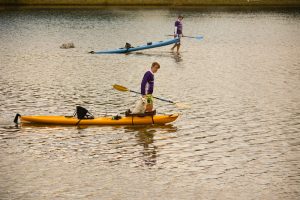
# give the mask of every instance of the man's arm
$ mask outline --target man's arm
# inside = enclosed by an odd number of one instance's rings
[[[141,93],[143,96],[146,95],[146,91],[144,90],[146,90],[146,86],[149,79],[149,73],[151,72],[146,72],[144,75],[144,76],[141,83]]]
[[[178,21],[175,22],[174,33],[174,37],[178,36],[177,35],[178,23]]]

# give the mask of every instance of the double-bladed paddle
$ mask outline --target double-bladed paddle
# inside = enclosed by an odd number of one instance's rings
[[[115,85],[114,83],[113,88],[119,91],[126,92],[130,92],[138,94],[142,94],[139,92],[137,92],[129,89],[123,86],[116,84]],[[187,108],[190,107],[182,103],[177,103],[173,101],[164,99],[157,97],[153,96],[153,98],[166,102],[173,104],[174,104],[179,107],[182,108]]]
[[[203,39],[204,37],[200,35],[198,36],[188,36],[185,35],[181,37],[191,38],[199,40]],[[173,35],[166,35],[169,36],[175,36]]]

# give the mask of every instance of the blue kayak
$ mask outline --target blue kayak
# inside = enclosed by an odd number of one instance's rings
[[[96,52],[92,51],[89,53],[100,54],[110,54],[125,53],[142,50],[147,49],[160,47],[173,44],[179,41],[178,37],[173,39],[165,40],[166,41],[152,42],[148,42],[147,44],[138,46],[136,47],[125,48],[125,47],[117,49],[111,50],[98,51]]]

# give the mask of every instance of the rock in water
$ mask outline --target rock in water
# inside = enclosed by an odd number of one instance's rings
[[[64,49],[75,48],[74,44],[73,43],[73,42],[69,43],[65,43],[60,46],[60,48]]]

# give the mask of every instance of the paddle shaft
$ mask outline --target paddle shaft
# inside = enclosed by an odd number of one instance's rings
[[[201,37],[188,36],[184,36],[182,37],[192,38],[196,38],[197,39]]]
[[[182,36],[182,37],[191,38],[201,39],[203,37],[201,36],[196,36],[198,37],[190,36],[184,36],[186,35]],[[173,35],[166,35],[169,36],[175,36]]]
[[[153,96],[153,98],[163,101],[171,103],[175,103],[173,101],[167,100]],[[142,93],[131,90],[127,90],[130,92],[137,93],[135,94],[140,94]]]

